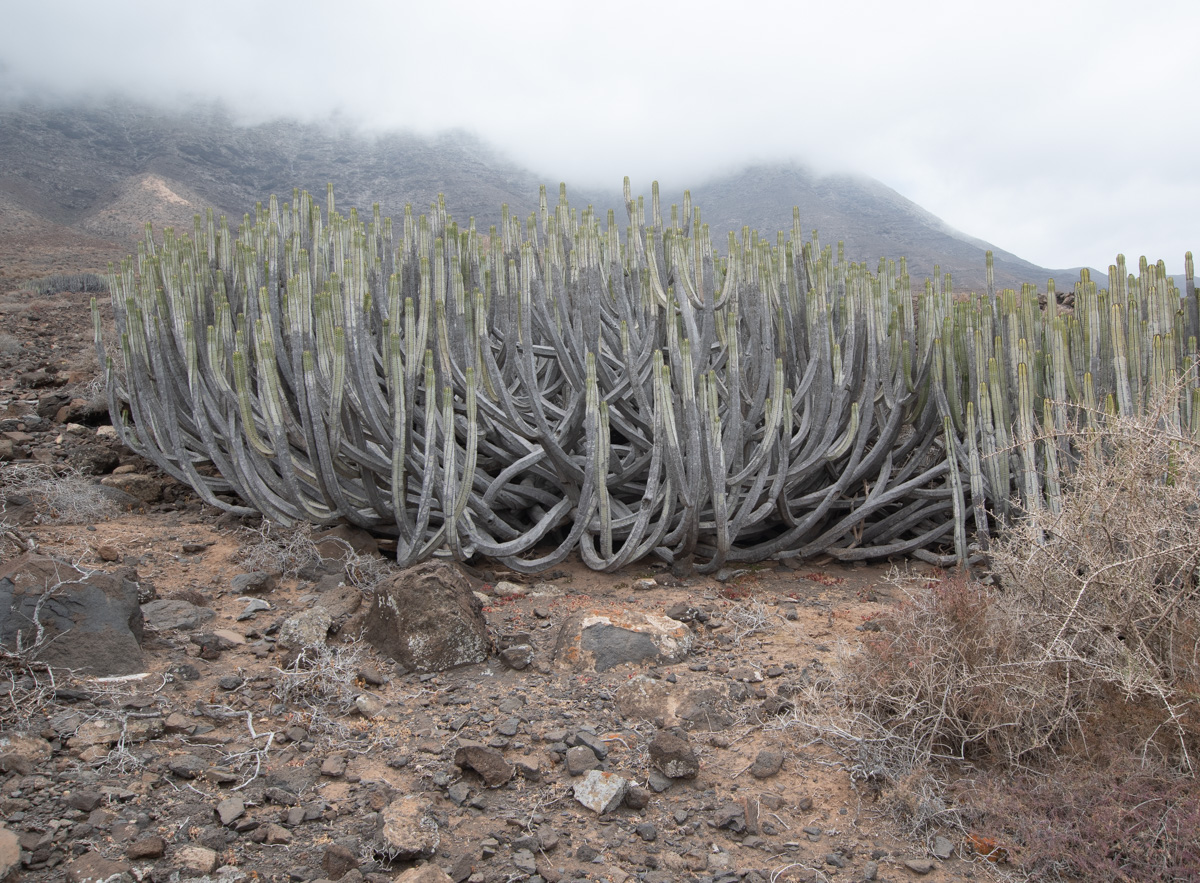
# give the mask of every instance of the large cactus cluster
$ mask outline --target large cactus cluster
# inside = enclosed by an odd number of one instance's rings
[[[688,197],[664,219],[655,187],[649,207],[625,183],[628,226],[568,206],[565,190],[524,221],[509,214],[486,235],[450,221],[443,202],[401,222],[336,212],[331,188],[326,210],[306,192],[261,206],[233,233],[224,218],[197,217],[190,236],[167,230],[109,275],[124,370],[105,357],[99,318],[96,344],[107,370],[110,406],[121,440],[216,505],[239,512],[251,507],[280,522],[350,523],[396,537],[398,560],[409,564],[435,554],[491,556],[522,572],[553,566],[577,549],[587,566],[608,571],[650,555],[709,572],[736,562],[829,555],[844,561],[910,554],[945,563],[969,559],[972,540],[986,546],[990,519],[1008,519],[1014,507],[1056,506],[1060,480],[1075,456],[1059,429],[1139,409],[1158,391],[1182,386],[1170,418],[1200,428],[1200,386],[1193,371],[1200,325],[1189,253],[1187,293],[1175,289],[1162,266],[1142,264],[1133,278],[1119,258],[1108,291],[1081,277],[1071,313],[1041,307],[1037,287],[956,297],[948,278],[933,278],[915,298],[902,260],[868,268],[802,234],[799,218],[772,240],[745,229],[720,254]]]

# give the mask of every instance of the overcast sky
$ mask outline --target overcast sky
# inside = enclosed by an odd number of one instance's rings
[[[730,3],[603,0],[596,2],[404,2],[400,0],[205,0],[201,3],[119,0],[0,0],[0,91],[8,95],[121,93],[167,103],[219,97],[249,120],[282,115],[322,120],[331,114],[375,128],[470,129],[548,181],[617,187],[627,173],[643,193],[651,180],[684,187],[751,161],[785,159],[875,177],[959,229],[1045,267],[1109,266],[1117,252],[1165,259],[1170,272],[1182,272],[1184,251],[1200,249],[1200,1],[1006,0],[1002,3],[920,0]]]

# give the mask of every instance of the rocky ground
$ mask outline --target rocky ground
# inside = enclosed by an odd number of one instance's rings
[[[108,578],[142,613],[140,644],[86,643],[84,627],[62,638],[62,652],[110,651],[101,663],[120,675],[100,678],[34,665],[8,645],[0,680],[0,869],[16,880],[135,880],[606,881],[965,880],[997,871],[952,837],[906,838],[894,827],[877,793],[854,783],[849,762],[818,741],[806,714],[841,653],[852,652],[891,595],[882,570],[817,562],[679,579],[646,563],[609,576],[573,564],[530,580],[483,561],[468,569],[422,575],[444,583],[459,612],[424,616],[447,631],[457,615],[481,630],[450,648],[482,660],[443,671],[425,671],[436,647],[383,652],[383,640],[361,638],[384,591],[415,591],[366,537],[283,531],[221,514],[117,444],[96,394],[86,295],[41,298],[15,291],[0,298],[0,459],[4,460],[3,567],[11,594],[44,554],[74,567],[73,580]]]

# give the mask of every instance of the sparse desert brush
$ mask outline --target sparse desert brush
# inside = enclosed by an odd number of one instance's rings
[[[74,467],[55,468],[44,464],[29,461],[7,463],[0,466],[0,508],[7,512],[11,506],[30,506],[37,521],[55,521],[66,524],[82,524],[97,521],[113,514],[118,509],[104,489],[89,476]]]
[[[1060,510],[1040,509],[1013,523],[992,558],[1006,594],[1025,599],[1050,625],[1039,638],[1043,657],[1060,665],[1064,678],[1104,685],[1106,696],[1138,706],[1146,750],[1191,773],[1200,772],[1200,544],[1200,437],[1181,425],[1173,397],[1167,397],[1140,416],[1106,419],[1072,439],[1078,458],[1071,480],[1064,485]]]
[[[1034,877],[1144,880],[1195,879],[1200,858],[1194,827],[1200,815],[1200,648],[1200,440],[1179,417],[1179,397],[1191,394],[1187,379],[1161,393],[1136,415],[1092,414],[1088,427],[1049,440],[1070,464],[1053,496],[1013,518],[990,550],[994,579],[988,585],[962,572],[896,580],[904,597],[843,661],[821,715],[808,715],[805,725],[843,753],[851,773],[881,790],[896,819],[913,831],[953,826],[1005,845],[1005,855]]]

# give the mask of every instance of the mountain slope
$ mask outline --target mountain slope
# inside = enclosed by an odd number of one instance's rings
[[[327,182],[333,182],[339,206],[368,209],[378,201],[384,214],[400,217],[407,202],[420,215],[444,192],[450,213],[461,223],[474,216],[482,230],[499,220],[502,203],[524,218],[536,208],[539,178],[505,159],[476,138],[460,132],[428,138],[409,133],[368,136],[335,125],[279,121],[243,127],[218,108],[202,107],[174,115],[117,100],[99,106],[22,106],[0,110],[0,212],[8,205],[60,228],[76,229],[93,241],[111,241],[115,251],[128,250],[145,225],[190,227],[192,215],[210,206],[235,221],[273,193],[286,198],[296,186],[323,197]],[[938,266],[953,275],[955,287],[983,287],[986,244],[957,231],[886,186],[869,178],[818,175],[798,165],[752,166],[692,187],[692,198],[722,246],[725,234],[747,225],[772,238],[777,230],[792,231],[792,205],[798,205],[805,237],[818,228],[823,244],[845,243],[847,258],[874,265],[880,256],[907,257],[911,276],[918,283]],[[997,285],[1006,288],[1027,280],[1043,285],[1050,272],[994,247]],[[612,207],[622,228],[627,222],[620,194],[569,190],[573,203]],[[664,194],[664,214],[682,194]],[[0,267],[0,276],[12,275],[12,263]],[[1056,276],[1068,285],[1074,275]]]

